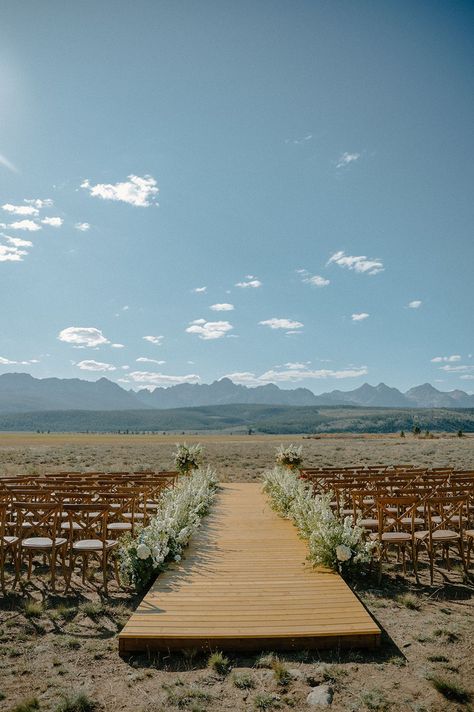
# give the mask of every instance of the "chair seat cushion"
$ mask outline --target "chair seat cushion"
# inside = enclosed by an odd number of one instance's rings
[[[53,547],[53,540],[48,537],[28,537],[30,538],[23,539],[21,543],[22,547],[26,548],[39,549],[49,549]],[[56,547],[60,547],[67,543],[67,539],[60,537],[56,537],[54,543]]]
[[[465,536],[466,536],[470,538],[474,538],[474,530],[467,530],[464,532]]]
[[[102,540],[98,540],[94,539],[90,540],[84,539],[85,540],[80,540],[73,543],[73,549],[76,551],[102,551],[104,548],[104,543]],[[115,540],[105,540],[105,549],[111,549],[119,543]]]
[[[114,522],[107,525],[107,529],[112,530],[131,530],[132,526],[132,524],[128,522]]]
[[[386,532],[382,533],[381,538],[378,533],[374,532],[375,533],[370,534],[370,539],[375,540],[381,540],[386,542],[399,543],[399,542],[403,543],[411,540],[411,534],[404,532]]]
[[[357,521],[358,525],[364,528],[378,528],[378,520],[373,518],[368,518],[364,519],[361,519]]]
[[[3,539],[4,542],[7,546],[10,545],[14,544],[19,541],[18,537],[14,536],[4,536]]]
[[[460,533],[450,530],[437,530],[432,533],[432,539],[436,541],[453,540],[460,538]],[[429,537],[429,531],[418,531],[414,533],[417,539],[424,540]]]

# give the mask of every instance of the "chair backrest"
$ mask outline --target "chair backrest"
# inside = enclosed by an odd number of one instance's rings
[[[403,496],[401,497],[376,497],[376,502],[379,527],[379,534],[391,532],[410,531],[413,535],[415,528],[415,519],[419,498]]]
[[[462,537],[465,522],[467,518],[467,497],[463,496],[448,496],[430,498],[426,500],[427,520],[427,527],[430,538],[434,532],[442,530],[455,530],[459,532]]]
[[[15,501],[12,506],[16,514],[17,535],[21,537],[26,536],[23,527],[25,523],[28,527],[28,537],[49,537],[54,541],[57,536],[60,522],[62,509],[61,504],[54,502],[22,501],[24,502]]]
[[[100,540],[105,545],[107,537],[107,528],[109,509],[108,505],[103,503],[66,503],[63,507],[68,517],[69,531],[71,540],[80,539],[89,539]]]

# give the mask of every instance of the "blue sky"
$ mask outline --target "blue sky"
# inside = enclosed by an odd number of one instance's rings
[[[460,388],[472,392],[474,386],[473,299],[473,214],[474,4],[467,2],[304,2],[265,0],[181,2],[8,2],[3,2],[0,32],[0,372],[25,371],[39,377],[111,378],[127,388],[213,380],[228,375],[247,386],[274,381],[282,387],[306,386],[317,392],[383,381],[403,389],[429,380],[441,390]]]

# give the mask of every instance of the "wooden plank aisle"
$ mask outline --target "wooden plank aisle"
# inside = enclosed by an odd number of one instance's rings
[[[120,652],[155,650],[210,649],[247,651],[341,647],[374,647],[380,643],[380,630],[357,598],[339,575],[324,569],[315,570],[306,562],[307,548],[290,522],[282,519],[270,509],[260,484],[232,483],[222,485],[212,510],[188,548],[182,561],[172,565],[159,576],[119,635]]]

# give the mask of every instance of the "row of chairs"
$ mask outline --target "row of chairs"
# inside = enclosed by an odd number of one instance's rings
[[[174,486],[178,472],[112,473],[105,477],[103,473],[83,473],[55,473],[48,476],[19,478],[1,478],[0,483],[0,584],[5,594],[5,563],[10,558],[14,568],[14,587],[20,578],[23,563],[27,562],[27,578],[31,578],[34,558],[38,556],[49,563],[52,590],[55,590],[57,567],[59,563],[68,591],[78,556],[82,561],[82,580],[84,583],[90,558],[97,559],[102,572],[103,586],[106,593],[109,564],[113,563],[116,577],[119,581],[116,558],[112,554],[118,545],[118,537],[127,532],[134,534],[137,525],[145,526],[159,505],[158,501],[165,488]]]
[[[412,560],[415,576],[418,582],[418,559],[422,550],[428,555],[431,582],[433,582],[435,556],[441,545],[446,563],[449,567],[449,550],[455,547],[466,574],[470,564],[470,555],[474,545],[474,530],[470,527],[474,516],[474,471],[449,468],[418,468],[403,465],[396,467],[379,466],[367,468],[320,468],[301,470],[301,477],[310,482],[317,493],[331,493],[333,510],[340,516],[351,515],[366,531],[367,537],[378,543],[377,552],[380,578],[382,570],[382,563],[387,557],[389,548],[394,546],[402,556],[404,572],[406,569],[406,552]]]

